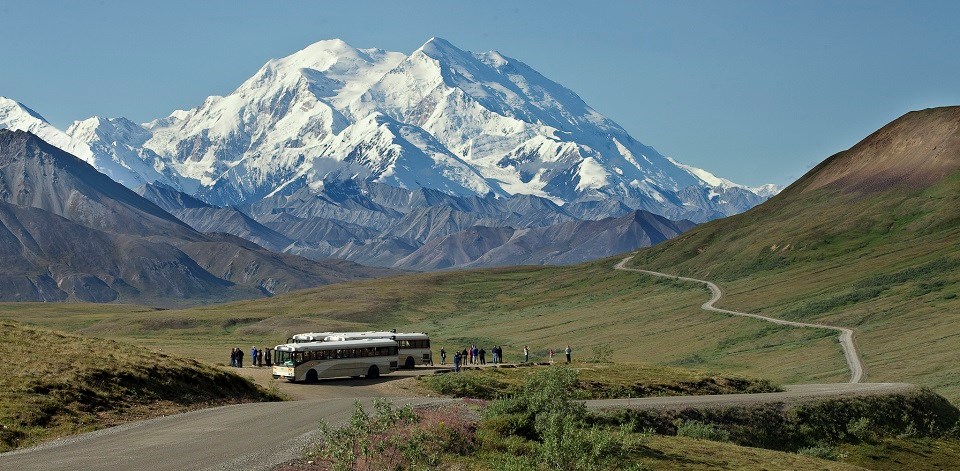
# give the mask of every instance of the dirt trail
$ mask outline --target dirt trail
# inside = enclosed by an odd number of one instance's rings
[[[823,329],[839,332],[839,341],[843,350],[847,364],[851,373],[849,383],[862,383],[866,376],[865,371],[854,341],[854,332],[850,328],[811,323],[798,322],[774,318],[757,314],[746,313],[717,308],[713,306],[722,296],[722,290],[715,284],[708,281],[634,268],[629,268],[624,265],[634,257],[630,256],[620,261],[613,269],[637,272],[661,277],[704,284],[709,287],[712,294],[711,298],[700,306],[703,310],[744,317],[748,317],[778,324],[797,327]]]

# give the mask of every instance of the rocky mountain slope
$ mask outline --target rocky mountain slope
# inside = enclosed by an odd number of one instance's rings
[[[46,301],[76,300],[98,302],[157,302],[163,304],[256,297],[339,281],[357,279],[389,273],[342,261],[316,262],[292,255],[275,254],[245,240],[226,234],[201,234],[155,204],[108,178],[81,160],[27,132],[0,130],[0,236],[3,240],[0,267],[0,300]]]
[[[522,229],[476,226],[442,237],[431,240],[409,255],[399,260],[395,266],[419,269],[437,269],[453,267],[483,267],[515,265],[568,264],[591,260],[629,251],[639,247],[647,247],[677,236],[695,225],[688,221],[675,222],[645,211],[633,211],[619,218],[608,218],[597,221],[570,221],[549,226]]]
[[[164,185],[146,185],[136,191],[200,231],[229,233],[256,242],[262,246],[315,259],[338,258],[368,265],[420,270],[524,264],[567,264],[615,254],[654,244],[675,236],[695,225],[688,221],[672,221],[645,211],[622,210],[623,214],[598,220],[581,220],[547,199],[528,195],[501,197],[456,196],[429,189],[403,190],[379,182],[327,181],[319,191],[299,190],[288,196],[274,195],[249,206],[224,208],[209,205]]]

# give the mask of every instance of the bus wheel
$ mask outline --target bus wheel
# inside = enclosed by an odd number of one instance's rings
[[[414,369],[415,367],[415,361],[413,357],[408,357],[405,361],[404,367],[407,369]]]
[[[306,373],[306,377],[305,379],[307,383],[316,383],[318,380],[318,375],[316,371],[316,370],[311,369]]]
[[[378,378],[380,374],[379,369],[376,365],[372,365],[368,370],[367,377],[373,379]]]

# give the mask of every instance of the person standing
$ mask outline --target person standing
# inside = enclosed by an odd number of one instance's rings
[[[498,346],[494,346],[491,351],[492,357],[492,363],[496,364],[497,362],[498,364],[498,354],[499,356]]]
[[[238,368],[242,368],[243,360],[244,353],[243,353],[242,349],[238,348],[237,349],[237,362],[236,367]]]
[[[525,345],[523,348],[524,362],[524,363],[528,363],[529,361],[529,351],[528,346]]]
[[[251,360],[250,358],[251,363],[251,367],[256,367],[257,353],[257,349],[254,345],[251,349]]]
[[[258,357],[257,359],[258,367],[263,367],[264,365],[264,348],[262,348],[258,350]]]
[[[566,361],[567,364],[571,363],[572,350],[570,346],[568,344],[565,349]]]
[[[461,358],[461,353],[459,352],[455,352],[453,360],[454,368],[454,372],[460,372]]]
[[[442,346],[440,350],[441,365],[444,365],[445,363],[446,356],[446,352],[444,348]]]
[[[473,349],[472,353],[473,353],[474,364],[479,364],[479,348],[475,345],[473,345]]]
[[[236,367],[237,357],[236,351],[236,347],[231,348],[230,361],[230,366],[232,367]]]
[[[549,354],[548,352],[549,359],[549,363],[552,365],[554,361],[554,351],[553,349],[549,349]]]
[[[265,354],[265,362],[267,367],[272,367],[272,354],[270,349],[266,349]]]
[[[481,348],[480,347],[479,354],[479,361],[481,365],[485,365],[486,363],[486,353],[485,349]]]
[[[468,349],[465,348],[461,353],[461,365],[465,365],[468,360]]]

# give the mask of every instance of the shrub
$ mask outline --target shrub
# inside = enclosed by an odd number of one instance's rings
[[[390,402],[383,400],[374,400],[374,415],[367,414],[358,400],[348,425],[333,430],[321,425],[322,442],[316,453],[322,462],[335,470],[387,470],[428,469],[438,467],[445,453],[459,453],[472,451],[474,433],[464,411],[458,407],[449,407],[433,410],[429,409],[415,412],[409,405],[395,409]]]
[[[518,458],[505,459],[499,469],[527,469],[539,467],[555,470],[574,470],[617,469],[634,445],[627,428],[616,430],[596,425],[590,426],[585,421],[587,415],[585,406],[574,398],[578,382],[578,373],[571,368],[559,367],[542,371],[531,377],[513,396],[493,401],[484,412],[478,436],[482,446],[487,450],[507,451]],[[520,455],[538,458],[536,462],[520,459]],[[509,442],[499,441],[502,436],[512,437]]]
[[[505,385],[496,380],[491,378],[484,378],[469,371],[460,373],[449,373],[422,377],[422,381],[426,383],[429,388],[440,394],[458,397],[466,397],[482,399],[494,399]]]
[[[690,438],[724,442],[730,442],[730,433],[714,424],[702,422],[697,420],[690,420],[688,421],[678,420],[676,424],[677,435]]]
[[[799,454],[809,456],[821,459],[832,460],[838,460],[841,456],[834,447],[821,444],[809,447],[802,448],[796,452]]]
[[[861,418],[851,420],[847,425],[847,433],[857,441],[870,443],[874,442],[878,438],[876,433],[873,429],[873,425],[869,419],[865,417],[859,417]]]
[[[594,363],[610,363],[612,356],[613,352],[613,348],[608,344],[603,344],[592,347],[593,355],[587,362]]]
[[[681,434],[679,427],[694,422],[710,424],[727,432],[731,442],[740,445],[787,451],[795,451],[820,445],[832,445],[876,440],[889,437],[941,438],[947,436],[960,436],[960,411],[943,397],[925,389],[897,394],[828,399],[792,406],[785,404],[768,404],[709,409],[666,410],[662,411],[626,410],[599,413],[588,418],[591,423],[609,425],[627,425],[634,431],[652,429],[663,435]],[[693,433],[692,429],[683,433]]]

